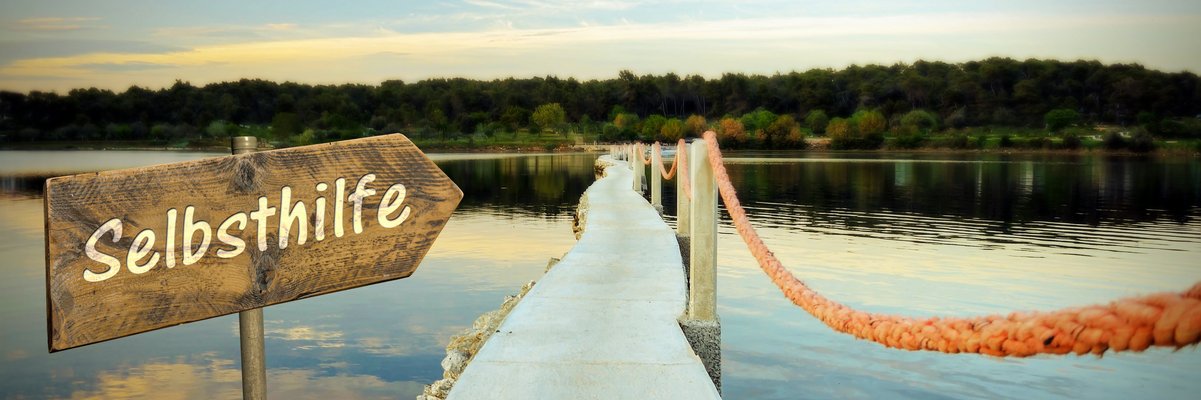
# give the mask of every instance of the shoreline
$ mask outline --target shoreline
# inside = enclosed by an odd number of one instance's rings
[[[1141,157],[1201,157],[1201,152],[1190,149],[1180,148],[1157,149],[1143,153],[1123,149],[1114,151],[1099,148],[1061,149],[991,148],[986,149],[927,148],[898,149],[892,148],[843,150],[834,150],[824,147],[801,149],[751,149],[745,148],[723,149],[730,152],[801,153],[870,154],[981,154],[1004,155],[1059,155]],[[159,151],[182,152],[228,152],[230,147],[211,145],[188,147],[157,145],[125,145],[121,144],[111,145],[101,142],[67,143],[26,142],[0,144],[0,151]],[[504,146],[462,146],[414,142],[417,146],[427,153],[512,153],[517,154],[540,153],[581,153],[598,151],[581,148],[569,145],[550,148],[536,144]],[[287,148],[288,147],[260,146],[259,151]]]

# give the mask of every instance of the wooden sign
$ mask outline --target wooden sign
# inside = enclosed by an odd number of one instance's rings
[[[49,349],[53,352],[179,324],[404,277],[411,275],[462,198],[462,191],[403,135],[397,134],[348,141],[148,167],[51,178],[45,184],[48,327]]]

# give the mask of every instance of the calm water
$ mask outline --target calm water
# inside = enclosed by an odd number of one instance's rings
[[[768,244],[793,272],[829,297],[866,310],[914,315],[968,315],[1080,305],[1151,291],[1184,289],[1201,278],[1201,161],[1109,159],[1099,157],[895,156],[748,154],[731,155],[730,170],[740,195]],[[270,393],[281,398],[413,398],[423,385],[439,377],[445,341],[526,281],[539,278],[548,257],[557,257],[572,247],[571,215],[580,194],[592,182],[592,155],[433,155],[465,192],[465,199],[417,272],[410,278],[270,307],[265,310]],[[1192,398],[1201,388],[1201,352],[1194,348],[1092,357],[1039,357],[1017,360],[897,351],[834,333],[784,299],[763,275],[727,223],[719,240],[719,311],[723,321],[724,393],[728,399],[857,398]],[[219,155],[169,152],[0,152],[0,270],[8,274],[0,283],[0,398],[84,397],[225,398],[241,394],[236,316],[222,317],[53,354],[46,354],[41,179],[48,175],[137,166]],[[674,213],[673,189],[668,185],[668,213]]]
[[[291,399],[414,398],[424,385],[442,377],[440,362],[450,336],[468,327],[478,315],[495,308],[524,283],[540,277],[549,258],[562,256],[574,243],[570,219],[580,195],[592,181],[593,155],[547,156],[468,155],[431,155],[465,193],[465,198],[416,273],[409,278],[265,308],[266,352],[270,396]],[[225,316],[52,354],[46,352],[43,236],[41,188],[46,171],[56,174],[147,165],[222,155],[172,152],[0,152],[0,271],[6,273],[0,287],[0,398],[238,398],[241,393],[237,316]]]

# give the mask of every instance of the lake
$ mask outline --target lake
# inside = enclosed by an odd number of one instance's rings
[[[731,177],[763,238],[793,273],[830,298],[867,311],[922,316],[965,316],[1021,310],[1047,310],[1157,291],[1181,291],[1201,279],[1201,165],[1197,159],[1149,159],[1080,155],[765,153],[728,153]],[[265,308],[268,393],[279,398],[413,398],[424,385],[440,377],[446,341],[527,281],[539,279],[549,258],[559,257],[574,244],[570,221],[580,195],[592,181],[593,154],[432,154],[433,158],[466,193],[462,203],[416,273],[409,278]],[[719,230],[718,310],[723,322],[724,396],[733,399],[849,398],[1191,398],[1201,390],[1201,353],[1195,347],[1130,354],[1004,359],[895,350],[835,333],[786,300],[761,272],[726,220]],[[129,167],[223,155],[200,153],[136,151],[0,151],[0,269],[8,274],[0,283],[0,394],[5,398],[82,397],[228,398],[240,396],[237,318],[229,315],[53,354],[46,353],[41,185],[46,176]],[[674,188],[668,183],[665,199],[669,223],[674,223]]]

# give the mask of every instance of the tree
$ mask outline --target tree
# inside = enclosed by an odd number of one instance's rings
[[[541,131],[550,130],[554,133],[558,133],[557,130],[566,122],[566,113],[559,103],[540,104],[529,117],[532,125],[537,126]]]
[[[1052,132],[1057,132],[1067,127],[1075,124],[1079,118],[1079,116],[1077,112],[1071,109],[1057,109],[1049,111],[1045,114],[1044,119],[1046,128]]]
[[[521,107],[513,106],[508,106],[500,118],[500,123],[512,133],[516,133],[523,125],[524,121],[528,120],[529,113],[528,110]]]
[[[843,118],[837,117],[829,121],[825,130],[832,138],[836,136],[848,137],[851,134],[849,121]]]
[[[851,118],[854,127],[861,136],[865,138],[874,135],[880,135],[885,131],[887,122],[883,115],[879,111],[873,110],[859,110],[854,113]]]
[[[276,114],[272,120],[271,126],[272,132],[276,139],[282,141],[287,139],[291,136],[300,133],[301,127],[301,123],[297,114],[288,112],[282,112]]]
[[[915,109],[905,114],[900,121],[902,132],[908,134],[920,134],[925,135],[937,130],[937,119],[933,114],[921,109]]]
[[[826,134],[831,138],[831,147],[837,150],[853,148],[851,145],[854,139],[852,135],[850,122],[845,119],[836,117],[830,120],[825,129]]]
[[[642,128],[640,138],[647,141],[654,140],[659,134],[663,127],[667,123],[667,119],[664,116],[656,114],[647,117],[642,123]]]
[[[613,124],[617,129],[621,136],[627,139],[634,139],[637,135],[637,128],[640,124],[640,120],[637,114],[631,113],[618,113],[613,120]]]
[[[763,140],[760,136],[763,130],[769,126],[777,118],[776,114],[761,107],[753,111],[742,116],[740,120],[746,131],[751,136],[758,140]]]
[[[449,120],[440,107],[431,107],[427,110],[426,117],[430,129],[437,133],[439,133],[442,139],[446,139],[450,129]]]
[[[745,130],[743,125],[740,121],[730,117],[725,117],[719,121],[717,133],[719,143],[723,146],[736,147],[743,145],[747,141]]]
[[[706,118],[700,115],[693,114],[688,117],[684,123],[685,125],[685,132],[690,135],[696,137],[700,137],[708,128]]]
[[[685,132],[685,124],[677,118],[671,118],[663,125],[660,131],[660,137],[663,141],[670,142],[675,142],[682,138]]]
[[[218,138],[222,138],[227,137],[230,129],[228,124],[222,120],[217,120],[212,122],[211,122],[205,130],[205,133],[210,137]]]
[[[1137,153],[1144,153],[1149,152],[1155,149],[1155,144],[1154,140],[1148,131],[1142,127],[1138,127],[1133,130],[1132,137],[1128,144],[1130,150]]]
[[[780,115],[765,128],[763,130],[763,136],[764,146],[768,148],[774,148],[783,145],[790,147],[796,146],[796,143],[790,141],[790,137],[794,140],[800,136],[800,129],[799,125],[791,115]]]
[[[910,64],[851,66],[839,70],[819,69],[765,75],[728,73],[711,80],[700,76],[636,75],[626,70],[610,78],[582,81],[552,77],[511,78],[485,81],[435,78],[415,82],[387,81],[375,86],[358,84],[316,85],[246,79],[197,86],[181,81],[158,90],[133,86],[122,92],[91,88],[74,89],[65,93],[0,91],[0,140],[149,139],[151,127],[159,126],[160,137],[185,137],[204,132],[213,121],[225,121],[228,135],[244,129],[262,134],[283,114],[277,142],[312,127],[316,141],[359,136],[364,130],[440,132],[448,138],[474,132],[517,131],[531,124],[531,111],[540,105],[559,103],[567,121],[613,121],[625,113],[623,138],[643,133],[638,117],[652,113],[685,119],[685,134],[701,135],[709,122],[704,115],[742,117],[744,132],[755,139],[781,114],[810,109],[801,126],[821,134],[831,117],[851,115],[857,108],[872,109],[891,119],[854,118],[850,131],[869,143],[888,127],[905,128],[902,116],[918,107],[936,118],[937,128],[959,129],[988,124],[1007,127],[1045,126],[1055,131],[1084,121],[1113,124],[1139,123],[1156,137],[1201,138],[1201,79],[1193,72],[1160,72],[1135,64],[1103,64],[1097,61],[1016,60],[998,57],[955,64],[919,61]],[[1047,120],[1048,110],[1071,110],[1078,114],[1066,124]],[[534,127],[565,130],[566,124],[538,125]]]
[[[829,122],[829,119],[825,111],[819,109],[817,110],[811,110],[806,116],[804,121],[806,126],[815,134],[820,134],[825,133],[825,129]]]

